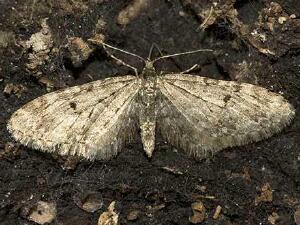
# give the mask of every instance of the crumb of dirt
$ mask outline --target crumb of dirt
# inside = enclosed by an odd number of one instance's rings
[[[53,158],[57,160],[59,163],[62,169],[67,171],[70,170],[75,170],[77,166],[81,159],[75,156],[68,156],[70,157],[58,155],[53,155]]]
[[[203,193],[205,193],[207,191],[207,187],[204,185],[196,185],[195,189],[201,191]]]
[[[132,210],[134,211],[130,211],[127,216],[127,220],[130,221],[132,221],[137,220],[138,216],[139,216],[140,212],[139,210]]]
[[[50,53],[52,46],[53,48],[53,43],[52,34],[50,28],[47,23],[47,18],[46,18],[42,20],[41,25],[42,29],[39,32],[32,34],[29,40],[25,42],[25,47],[28,49],[32,49],[32,53],[29,53],[28,57],[29,63],[26,65],[28,69],[32,71],[36,71],[38,67],[44,65],[47,60],[48,62],[49,58],[49,51]]]
[[[296,225],[300,225],[300,208],[299,208],[295,211],[294,216],[294,220],[296,224]]]
[[[204,221],[206,214],[206,209],[203,203],[201,202],[194,202],[196,203],[192,203],[191,208],[192,208],[193,214],[189,219],[190,222],[194,224],[201,223],[203,221]]]
[[[286,17],[280,16],[278,19],[278,23],[281,24],[282,24],[287,21],[288,17]]]
[[[270,3],[260,12],[256,22],[253,24],[246,24],[240,20],[238,12],[235,8],[235,1],[227,0],[223,0],[223,1],[209,5],[203,8],[197,15],[203,20],[199,28],[205,29],[221,20],[226,20],[230,21],[230,26],[233,32],[241,38],[247,40],[247,44],[254,47],[260,52],[267,55],[280,56],[287,50],[286,44],[294,32],[297,32],[297,27],[300,22],[289,22],[289,30],[285,28],[285,24],[290,20],[295,19],[295,16],[289,15],[285,12],[280,4],[275,2]]]
[[[137,17],[138,17],[139,14],[148,7],[151,1],[149,0],[135,0],[124,9],[120,12],[117,18],[117,23],[124,26],[128,25],[131,21]]]
[[[13,158],[11,157],[19,154],[20,147],[21,146],[17,144],[17,145],[11,142],[8,142],[4,144],[4,151],[1,151],[0,154],[0,160],[6,158],[4,157],[8,157]],[[0,145],[1,147],[1,143]]]
[[[276,212],[272,212],[272,214],[268,216],[268,222],[273,225],[275,225],[277,220],[280,218],[278,214]]]
[[[8,83],[7,85],[6,83],[5,89],[4,87],[3,93],[9,96],[13,94],[17,96],[19,98],[21,97],[22,93],[27,91],[27,89],[24,85],[20,84],[18,84]]]
[[[105,38],[106,37],[102,34],[98,33],[96,33],[93,37],[88,39],[89,42],[94,44],[96,45],[100,45],[104,42]]]
[[[257,205],[261,203],[262,202],[272,202],[273,198],[273,190],[272,190],[270,185],[269,183],[265,183],[262,187],[261,190],[261,194],[258,196],[256,196],[255,201],[255,205]]]
[[[146,214],[148,217],[153,217],[155,212],[156,212],[164,208],[165,208],[165,204],[160,204],[156,205],[150,205],[146,206],[147,211]]]
[[[55,203],[48,202],[42,201],[40,201],[36,203],[30,211],[29,216],[28,214],[27,219],[35,222],[39,224],[43,224],[50,223],[56,218],[56,207]]]
[[[47,88],[47,90],[50,90],[55,86],[53,81],[51,81],[48,77],[44,76],[41,76],[38,81],[40,82],[38,83],[44,84]]]
[[[15,34],[13,32],[7,31],[0,31],[0,48],[6,48],[10,45],[14,44],[15,42]]]
[[[118,223],[118,219],[119,215],[115,212],[115,201],[111,202],[107,210],[108,211],[103,212],[100,216],[98,221],[98,225],[117,225]]]
[[[32,48],[33,52],[37,53],[43,51],[44,51],[48,53],[50,51],[49,48],[52,47],[53,42],[51,33],[50,28],[47,24],[47,18],[45,19],[43,19],[41,25],[42,29],[38,32],[32,35],[28,41],[26,41],[26,47],[29,48],[27,49]]]
[[[81,38],[77,37],[73,37],[68,39],[68,49],[71,55],[71,59],[72,63],[75,67],[77,67],[81,66],[83,61],[87,60],[90,55],[93,51],[93,49]]]
[[[95,32],[99,33],[100,31],[100,33],[105,31],[107,27],[107,23],[103,18],[99,18],[96,24]]]
[[[76,196],[74,197],[74,201],[78,207],[84,210],[84,211],[92,213],[102,208],[103,204],[103,200],[102,196],[98,193],[92,193],[83,195]]]
[[[200,12],[198,14],[202,19],[203,21],[200,26],[201,29],[204,29],[215,23],[219,18],[225,18],[225,17],[233,19],[231,20],[236,20],[238,14],[237,10],[233,7],[233,2],[231,1],[226,1],[223,3],[219,3],[215,2],[209,7],[204,9]]]

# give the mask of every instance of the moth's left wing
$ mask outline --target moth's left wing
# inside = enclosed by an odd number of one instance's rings
[[[13,114],[8,124],[8,128],[14,137],[23,144],[44,151],[51,152],[55,152],[62,155],[78,155],[90,159],[98,158],[101,159],[107,159],[115,155],[122,149],[124,144],[134,138],[137,132],[136,115],[136,106],[135,97],[139,90],[140,86],[139,79],[133,76],[124,76],[95,81],[83,85],[71,87],[43,95],[28,103]]]
[[[284,127],[290,123],[295,114],[294,109],[283,97],[278,94],[273,93],[264,88],[254,85],[232,81],[228,81],[216,80],[203,77],[181,74],[168,74],[158,79],[158,86],[161,93],[158,102],[158,121],[157,125],[166,141],[175,146],[178,147],[199,158],[203,158],[222,149],[229,147],[242,145],[269,137],[273,134],[278,132]]]

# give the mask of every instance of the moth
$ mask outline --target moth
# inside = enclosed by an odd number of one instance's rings
[[[145,66],[141,74],[137,76],[122,76],[99,80],[78,86],[70,87],[43,95],[28,103],[13,113],[7,125],[8,129],[15,139],[27,146],[47,152],[53,152],[63,155],[77,155],[91,160],[96,159],[109,159],[122,150],[127,143],[135,140],[139,132],[144,150],[150,158],[155,148],[156,131],[159,130],[164,140],[171,145],[176,147],[199,159],[205,158],[225,148],[244,145],[251,142],[256,142],[269,137],[278,132],[291,123],[295,113],[294,107],[280,95],[269,91],[262,87],[242,82],[218,80],[187,74],[165,74],[156,72],[154,65],[156,61],[167,57],[181,55],[181,53],[162,57],[152,60],[145,60]],[[103,43],[103,46],[114,48],[114,47]]]

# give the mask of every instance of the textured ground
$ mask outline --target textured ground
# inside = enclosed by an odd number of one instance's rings
[[[131,1],[46,1],[5,1],[0,1],[0,192],[0,224],[35,224],[27,220],[37,201],[52,202],[56,204],[57,214],[53,224],[96,224],[101,213],[105,211],[111,202],[115,200],[120,224],[189,224],[189,219],[193,215],[191,203],[202,202],[206,209],[202,224],[295,224],[296,212],[300,205],[300,116],[299,25],[300,6],[298,0],[278,1],[276,5],[270,1],[220,1],[216,6],[209,1],[171,1],[153,0],[143,9],[139,9],[137,0],[135,7],[135,18],[122,17],[121,13]],[[197,63],[201,67],[193,73],[219,79],[236,80],[257,84],[280,93],[292,103],[297,111],[293,124],[277,135],[265,141],[223,151],[209,160],[197,161],[166,144],[159,137],[152,160],[147,159],[140,142],[128,146],[113,160],[106,162],[93,162],[70,160],[31,150],[13,141],[6,129],[6,121],[13,112],[27,102],[49,91],[107,77],[132,73],[128,68],[119,66],[99,48],[85,45],[87,39],[96,34],[102,34],[108,43],[146,57],[152,44],[156,43],[164,54],[168,54],[201,48],[213,48],[215,53],[204,53],[165,60],[157,65],[158,70],[171,71],[182,71]],[[46,22],[45,36],[52,32],[45,49],[37,51],[26,43],[34,33],[38,33]],[[82,209],[83,202],[95,200],[103,199],[103,206],[92,214]],[[142,69],[142,64],[132,57],[117,55],[125,61]],[[218,205],[222,207],[220,215],[214,220],[213,215]],[[128,215],[134,211],[139,212],[136,219]],[[72,38],[82,38],[83,42],[71,42]]]

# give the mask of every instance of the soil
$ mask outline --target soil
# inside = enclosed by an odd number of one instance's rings
[[[181,224],[191,224],[193,213],[192,205],[198,202],[206,211],[202,213],[201,224],[250,224],[276,224],[289,225],[296,224],[296,211],[300,206],[300,59],[299,26],[300,6],[298,0],[279,0],[274,3],[270,1],[222,0],[215,4],[211,1],[200,1],[177,0],[171,1],[153,0],[141,8],[137,7],[138,1],[69,0],[57,1],[10,1],[0,0],[0,199],[0,224],[36,224],[27,218],[37,201],[55,202],[57,214],[52,224],[96,224],[101,213],[115,200],[120,224]],[[132,70],[116,63],[103,49],[87,42],[97,34],[101,34],[109,44],[144,57],[148,56],[152,43],[157,44],[164,55],[204,48],[214,49],[213,53],[208,52],[171,58],[158,63],[157,70],[175,72],[186,70],[195,64],[200,65],[192,74],[214,78],[253,83],[282,94],[296,109],[296,116],[292,124],[280,133],[266,140],[244,146],[227,149],[206,160],[198,161],[165,143],[159,136],[153,157],[149,160],[143,150],[141,142],[130,144],[116,157],[109,161],[88,161],[73,158],[68,159],[29,149],[13,140],[6,128],[6,123],[13,112],[31,100],[50,91],[108,77],[133,74]],[[45,20],[51,35],[51,42],[43,52],[36,52],[33,46],[29,47],[25,44],[33,34],[40,32]],[[92,49],[85,56],[80,48],[75,51],[78,57],[76,63],[72,57],[69,38],[80,38]],[[91,198],[96,194],[104,202],[93,212],[87,211],[77,203]],[[135,58],[114,52],[119,58],[141,70],[144,65]],[[118,16],[129,5],[136,8],[133,16],[128,16],[125,24],[117,20]],[[214,216],[217,206],[221,206],[221,214]],[[153,57],[160,55],[156,50]]]

